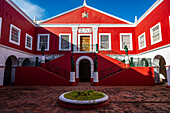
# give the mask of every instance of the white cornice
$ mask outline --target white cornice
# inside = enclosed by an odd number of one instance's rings
[[[141,16],[135,24],[136,27],[142,20],[144,20],[156,7],[157,9],[157,5],[158,6],[165,0],[157,0],[145,13]]]
[[[24,51],[19,50],[11,47],[0,44],[0,47],[8,49],[19,52],[24,54],[31,55],[35,55]]]
[[[135,25],[134,24],[130,25],[132,24],[38,24],[40,25],[36,25],[36,27],[135,27]]]
[[[17,11],[24,17],[33,25],[35,26],[36,25],[33,20],[20,9],[12,0],[6,0],[7,4],[8,3]]]

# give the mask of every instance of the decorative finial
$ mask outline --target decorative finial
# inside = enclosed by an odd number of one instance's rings
[[[135,16],[135,24],[137,21],[137,16]]]
[[[36,22],[36,16],[34,16],[34,22]]]
[[[84,2],[83,6],[87,6],[86,0],[84,0]]]

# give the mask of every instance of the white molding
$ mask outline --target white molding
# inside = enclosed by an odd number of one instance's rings
[[[20,39],[21,33],[21,29],[20,29],[12,24],[10,24],[10,28],[9,41],[10,42],[17,45],[20,45]],[[19,31],[18,36],[18,43],[10,39],[13,37],[11,37],[12,33],[12,29],[13,27]]]
[[[111,33],[99,33],[99,49],[100,51],[104,51],[111,50]],[[101,35],[108,35],[109,41],[109,48],[107,49],[101,49]]]
[[[40,25],[36,25],[36,27],[135,27],[135,25],[133,24],[38,24]]]
[[[170,15],[169,17],[169,28],[170,26]]]
[[[151,41],[151,45],[153,45],[162,41],[162,36],[161,27],[161,23],[160,22],[158,23],[152,27],[150,29],[150,35]],[[160,40],[158,40],[155,42],[153,42],[153,37],[152,39],[153,35],[153,29],[157,26],[159,26],[159,28]]]
[[[49,51],[50,38],[50,34],[38,34],[37,49],[37,51],[41,51],[41,49],[39,49],[40,36],[48,36],[48,42],[47,49],[45,49],[45,51]]]
[[[2,26],[2,18],[0,16],[0,40],[1,38]]]
[[[83,36],[90,36],[90,53],[92,50],[92,34],[78,34],[78,51],[80,51],[80,37]],[[85,52],[84,50],[83,52]],[[88,51],[87,50],[87,52],[88,52]]]
[[[138,36],[138,42],[139,50],[140,50],[146,47],[146,34],[145,36],[146,33],[145,32],[143,33],[142,34]],[[140,37],[143,36],[144,36],[144,46],[142,47],[140,47]]]
[[[120,49],[121,51],[125,51],[123,47],[122,49],[122,38],[121,40],[122,35],[129,35],[130,37],[130,46],[132,47],[127,49],[129,50],[133,50],[133,46],[132,37],[132,33],[120,33]]]
[[[25,18],[33,25],[35,26],[36,25],[32,19],[19,8],[12,0],[6,0],[7,2],[8,3],[18,12]]]
[[[77,51],[77,33],[78,27],[76,26],[77,27],[72,27],[72,43],[74,46],[73,45],[73,50],[74,52]]]
[[[0,44],[0,47],[12,50],[18,52],[29,55],[33,55],[31,56],[35,55],[21,50],[17,49],[4,45]]]
[[[32,50],[33,41],[33,37],[30,35],[26,33],[25,42],[25,48],[30,49],[28,50]],[[27,37],[31,38],[31,48],[27,47]]]
[[[97,9],[90,6],[85,6],[91,9],[106,15],[112,17],[112,18],[116,18],[116,19],[120,20],[129,24],[133,24],[133,23],[118,17],[105,12]]]
[[[94,69],[93,71],[94,64],[93,60],[88,56],[82,56],[78,58],[76,62],[76,78],[79,78],[79,64],[81,60],[86,59],[90,61],[91,71],[91,78],[93,78]]]
[[[59,36],[59,51],[71,51],[71,34],[69,33],[60,33]],[[61,46],[61,36],[64,35],[68,35],[69,37],[69,49],[62,49]]]
[[[141,16],[135,24],[136,27],[141,21],[142,21],[155,9],[165,0],[157,0],[145,13]]]

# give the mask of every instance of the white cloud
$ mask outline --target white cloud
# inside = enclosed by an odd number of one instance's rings
[[[32,19],[33,19],[35,15],[36,17],[36,19],[41,20],[44,15],[45,11],[46,10],[37,5],[32,3],[28,0],[11,0],[22,10]]]

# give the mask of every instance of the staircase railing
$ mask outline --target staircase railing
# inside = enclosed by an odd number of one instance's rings
[[[45,64],[45,68],[43,69],[45,69],[60,76],[68,80],[69,80],[70,72],[69,71],[56,66],[57,65],[52,64],[48,62]]]
[[[100,80],[109,76],[117,73],[125,69],[120,66],[121,63],[118,65],[115,64],[115,65],[100,71],[99,72],[99,80]]]

